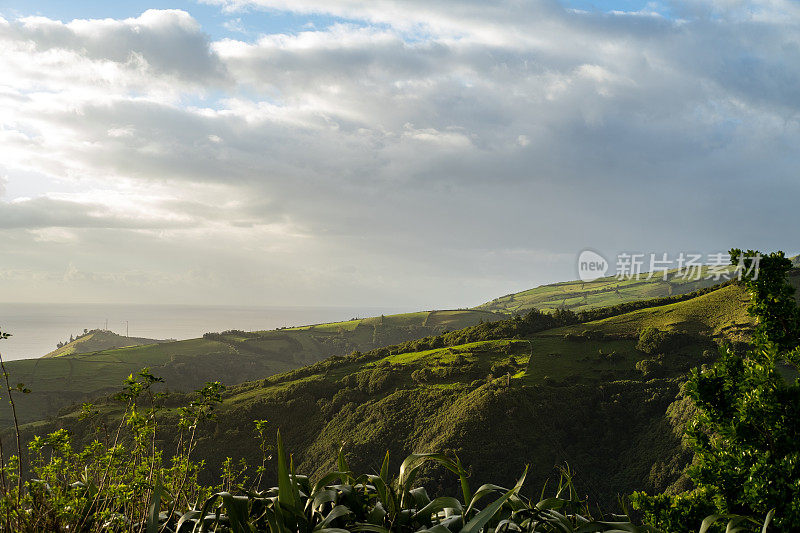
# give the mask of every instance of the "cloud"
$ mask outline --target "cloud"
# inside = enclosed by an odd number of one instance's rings
[[[215,276],[220,296],[236,301],[256,295],[306,303],[369,302],[413,304],[420,295],[438,298],[431,306],[475,304],[510,290],[573,275],[569,255],[589,246],[611,254],[620,249],[786,246],[793,208],[800,186],[796,181],[800,68],[800,16],[793,4],[780,1],[670,3],[670,15],[567,11],[557,2],[451,2],[220,0],[214,3],[236,13],[234,21],[247,28],[249,8],[332,15],[334,23],[295,31],[211,42],[196,20],[181,10],[147,11],[137,18],[63,22],[31,17],[0,22],[0,38],[6,48],[0,66],[8,74],[0,85],[0,160],[8,182],[0,209],[0,227],[13,253],[9,272],[64,271],[47,254],[79,245],[87,262],[75,267],[83,273],[162,272],[166,280],[196,268]],[[46,176],[49,188],[25,191],[28,175]],[[120,241],[137,247],[136,257],[118,247]],[[778,218],[768,225],[764,212]]]
[[[11,202],[0,202],[0,229],[16,229],[69,228],[145,228],[162,228],[174,226],[177,221],[154,218],[140,218],[111,210],[107,205],[75,202],[44,197],[30,199],[21,198]]]
[[[110,68],[129,70],[151,77],[167,77],[186,82],[205,84],[219,82],[225,78],[224,67],[209,50],[210,43],[197,22],[187,12],[178,10],[148,10],[138,17],[126,19],[76,20],[66,23],[41,17],[23,17],[12,22],[4,21],[0,24],[0,39],[13,46],[15,52],[26,51],[30,57],[53,62],[86,60]]]

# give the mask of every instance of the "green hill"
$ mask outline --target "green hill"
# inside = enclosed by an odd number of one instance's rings
[[[59,357],[69,355],[75,355],[132,346],[163,343],[169,341],[144,338],[122,336],[108,330],[95,329],[89,331],[70,342],[41,357],[48,358]]]
[[[578,315],[532,313],[394,345],[330,358],[298,369],[235,386],[226,392],[214,422],[200,430],[197,456],[205,460],[213,472],[225,457],[258,462],[253,420],[268,420],[268,434],[280,428],[298,470],[315,475],[330,467],[342,443],[353,468],[362,471],[378,470],[386,450],[396,463],[411,452],[452,451],[473,468],[474,483],[511,483],[527,463],[531,466],[529,486],[540,487],[556,465],[567,463],[578,474],[577,485],[596,502],[612,506],[617,495],[640,489],[659,491],[683,486],[682,471],[690,457],[679,441],[688,408],[679,391],[689,368],[713,360],[717,341],[747,339],[746,293],[737,285],[727,285],[679,302],[659,301],[644,309],[606,311],[603,318],[577,323]],[[110,399],[96,402],[96,420],[81,420],[74,409],[52,423],[31,425],[26,431],[43,431],[66,426],[85,439],[91,438],[93,427],[112,424],[121,407]],[[673,342],[647,352],[637,348],[638,333],[650,325],[671,332]],[[190,398],[171,394],[162,413],[163,429],[175,425],[177,406]],[[363,325],[344,323],[286,330],[279,333],[355,331]],[[455,489],[446,478],[422,476],[432,494]],[[167,448],[172,438],[167,428],[162,437]]]
[[[645,273],[639,279],[618,279],[614,277],[603,277],[590,282],[570,281],[546,285],[500,297],[475,308],[502,313],[522,312],[534,308],[542,310],[568,309],[576,312],[605,307],[646,299],[667,297],[689,293],[718,284],[721,280],[715,280],[708,268],[704,267],[698,276],[683,277],[677,276],[675,270],[670,271],[666,282],[660,274],[648,279]]]
[[[754,324],[753,319],[746,311],[750,296],[739,285],[728,285],[686,301],[638,310],[585,324],[580,327],[574,326],[565,328],[563,332],[572,331],[579,329],[602,332],[608,334],[635,335],[644,328],[650,326],[665,330],[675,330],[708,336],[715,339],[724,339],[741,341],[746,339],[749,331]],[[800,276],[792,276],[794,283],[800,282]],[[560,329],[553,333],[562,333]]]
[[[165,379],[167,388],[173,391],[192,391],[208,381],[219,380],[230,385],[287,371],[328,357],[411,340],[500,318],[496,313],[480,310],[452,310],[413,313],[270,331],[208,333],[202,338],[153,344],[149,344],[91,351],[92,347],[107,341],[128,344],[128,338],[92,332],[44,358],[6,362],[10,378],[15,383],[23,383],[32,391],[18,409],[19,418],[24,422],[43,419],[54,415],[61,409],[114,391],[126,376],[146,366]],[[9,410],[4,407],[0,412],[0,424],[11,423]]]
[[[286,374],[233,388],[227,396],[212,434],[202,439],[202,455],[210,459],[222,453],[256,459],[247,440],[249,420],[266,419],[290,441],[299,468],[315,474],[331,466],[337,447],[345,441],[349,459],[366,471],[378,466],[385,450],[398,459],[414,451],[453,450],[474,469],[475,483],[496,479],[509,484],[528,463],[537,488],[553,471],[553,466],[567,462],[579,475],[579,485],[597,501],[612,504],[616,495],[644,487],[657,492],[681,481],[681,472],[689,457],[681,448],[680,438],[685,406],[679,390],[688,369],[715,357],[717,340],[747,338],[746,294],[739,286],[731,285],[685,301],[638,310],[599,320],[527,332],[522,319],[510,319],[435,338],[372,351],[361,356],[332,359]],[[660,353],[644,353],[636,348],[638,332],[650,325],[682,335],[683,341]],[[304,421],[302,430],[291,423],[298,417]]]
[[[484,309],[432,311],[369,318],[270,331],[209,333],[202,338],[77,353],[78,349],[88,351],[96,333],[71,347],[76,353],[54,352],[51,357],[8,362],[7,366],[11,379],[16,383],[23,383],[32,391],[18,410],[19,419],[24,422],[44,419],[73,404],[80,403],[114,391],[124,377],[146,366],[165,379],[167,389],[173,391],[192,391],[207,381],[218,380],[231,385],[280,373],[333,356],[395,344],[502,318],[503,315]],[[10,414],[6,408],[0,410],[0,424],[11,423]],[[744,316],[744,305],[740,302],[739,314]],[[639,291],[640,297],[650,296],[646,291]],[[654,305],[649,300],[641,305]]]
[[[500,298],[471,310],[427,311],[268,331],[248,332],[232,331],[221,334],[207,334],[201,339],[167,342],[117,336],[110,332],[94,330],[38,360],[12,361],[7,365],[13,381],[25,383],[32,391],[27,404],[19,413],[24,422],[53,416],[60,409],[109,392],[128,374],[146,365],[165,378],[167,388],[174,391],[193,390],[209,380],[220,380],[230,385],[275,374],[336,355],[399,343],[469,326],[482,321],[498,320],[509,314],[535,308],[550,310],[564,308],[579,311],[646,300],[671,294],[675,297],[710,285],[713,280],[683,282],[679,279],[667,283],[657,279],[621,282],[613,278],[604,278],[590,283],[568,282],[545,286]],[[0,425],[11,421],[6,411],[0,409]]]
[[[659,378],[646,377],[635,365],[647,356],[636,351],[634,339],[577,342],[551,338],[546,350],[541,350],[537,338],[525,335],[522,339],[493,339],[415,351],[413,344],[367,352],[362,355],[334,358],[284,374],[237,386],[228,391],[213,423],[200,432],[197,457],[205,459],[213,471],[226,456],[258,462],[253,419],[268,419],[270,434],[280,427],[298,469],[315,475],[329,467],[342,442],[354,469],[377,470],[387,449],[396,463],[411,451],[455,450],[464,463],[472,466],[475,486],[487,481],[508,483],[530,462],[533,488],[553,473],[553,466],[567,462],[579,473],[578,484],[596,500],[608,504],[613,494],[643,487],[660,489],[677,480],[683,463],[674,461],[681,454],[672,423],[666,413],[678,393],[683,367],[670,368]],[[50,424],[34,426],[37,432],[64,426],[87,439],[100,420],[79,420],[76,410]],[[97,416],[110,426],[121,406],[111,401],[96,402]],[[173,409],[164,409],[162,427],[173,428],[177,414]],[[429,489],[437,494],[443,487],[428,477]],[[182,400],[173,396],[168,405],[178,405]],[[621,457],[637,456],[623,465]],[[597,353],[617,353],[609,359]],[[171,436],[163,435],[168,449]],[[644,440],[657,446],[641,446]]]

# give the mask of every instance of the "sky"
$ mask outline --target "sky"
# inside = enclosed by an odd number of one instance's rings
[[[0,1],[0,301],[256,305],[465,307],[544,283],[576,278],[576,258],[587,247],[612,259],[618,252],[710,253],[735,247],[796,251],[797,201],[800,197],[800,4],[794,0],[593,1],[589,0],[423,0],[211,0],[107,2]]]

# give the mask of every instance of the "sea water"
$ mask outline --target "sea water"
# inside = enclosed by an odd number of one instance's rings
[[[275,329],[279,327],[316,324],[411,311],[414,309],[370,307],[248,307],[222,306],[156,305],[84,304],[55,303],[51,304],[0,303],[0,331],[13,334],[11,338],[0,341],[0,352],[6,360],[40,357],[55,349],[58,342],[67,342],[71,336],[82,334],[84,329],[109,329],[117,334],[156,339],[183,339],[200,337],[205,333],[235,329],[247,331]]]

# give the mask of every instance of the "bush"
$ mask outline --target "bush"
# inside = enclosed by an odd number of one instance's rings
[[[693,339],[690,335],[680,332],[666,331],[662,331],[651,326],[643,329],[639,335],[636,349],[650,355],[669,353],[692,343]]]
[[[644,377],[651,379],[655,377],[661,377],[664,372],[664,368],[663,361],[658,358],[654,359],[644,359],[637,362],[635,368],[642,373]]]

